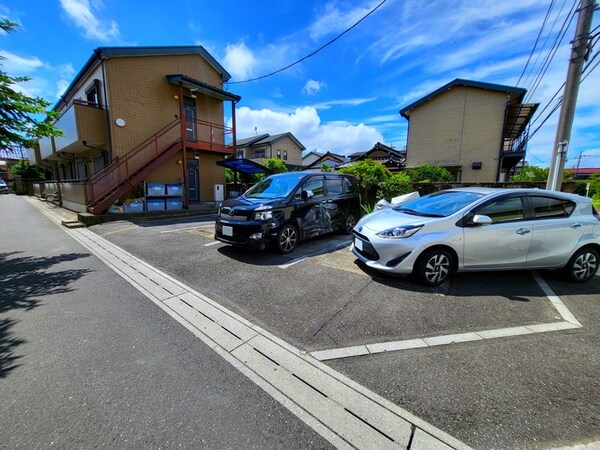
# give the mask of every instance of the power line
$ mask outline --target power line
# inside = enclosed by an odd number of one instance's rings
[[[567,0],[563,0],[560,9],[556,15],[553,22],[551,27],[546,36],[541,48],[544,49],[549,39],[553,32],[558,20],[560,17],[565,6]],[[536,66],[541,54],[542,54],[542,49],[537,54],[534,62],[530,69],[530,70],[525,79],[523,83],[525,85],[530,76],[532,75],[534,67]]]
[[[527,143],[533,137],[546,122],[558,109],[562,104],[562,99],[561,97],[553,108],[544,119],[540,125],[531,133],[529,135],[527,139]],[[600,63],[600,59],[590,70],[590,67],[594,61],[598,57],[597,53],[588,63],[581,72],[586,74],[580,79],[580,84],[595,70]],[[563,84],[559,90],[555,94],[546,106],[540,113],[544,111],[550,104],[556,95],[562,90],[566,83],[567,82],[563,82]],[[540,116],[530,123],[533,124]]]
[[[238,84],[251,82],[266,78],[274,75],[284,71],[300,63],[313,56],[328,46],[332,44],[344,35],[350,31],[357,26],[368,17],[379,9],[388,0],[382,0],[379,4],[359,20],[334,38],[323,45],[316,50],[307,55],[300,59],[284,67],[275,71],[258,77],[246,80],[233,82],[229,82],[229,84]]]
[[[541,27],[535,40],[534,45],[529,55],[526,63],[524,67],[516,84],[518,86],[526,70],[537,47],[538,42],[553,8],[555,0],[552,0],[547,11]]]
[[[531,99],[533,95],[539,86],[558,50],[575,15],[576,11],[577,0],[575,0],[571,9],[564,21],[555,39],[553,44],[545,58],[538,74],[535,78],[531,89],[527,95],[528,99]]]

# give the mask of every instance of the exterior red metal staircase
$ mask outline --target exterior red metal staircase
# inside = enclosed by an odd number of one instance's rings
[[[150,173],[183,148],[183,140],[181,134],[181,121],[177,119],[120,158],[116,158],[104,169],[91,177],[87,184],[88,211],[96,215],[101,214],[118,198],[137,185]]]

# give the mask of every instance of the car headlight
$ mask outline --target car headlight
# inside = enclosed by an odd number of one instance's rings
[[[256,221],[263,220],[268,220],[272,219],[273,215],[272,216],[272,211],[263,211],[259,212],[256,212],[254,215],[254,220],[258,220]]]
[[[389,239],[394,239],[405,238],[409,237],[413,235],[423,227],[423,225],[418,225],[414,226],[399,226],[382,231],[376,234],[379,237]]]

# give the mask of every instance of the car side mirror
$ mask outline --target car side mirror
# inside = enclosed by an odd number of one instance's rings
[[[472,218],[472,223],[478,225],[488,225],[493,223],[492,218],[486,215],[477,215],[477,214]]]
[[[301,194],[302,199],[305,201],[306,201],[313,197],[314,195],[313,191],[309,190],[303,190]]]

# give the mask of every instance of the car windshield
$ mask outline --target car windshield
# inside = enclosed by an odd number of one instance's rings
[[[299,181],[305,175],[299,174],[280,174],[267,177],[248,190],[244,195],[244,197],[253,198],[275,198],[288,196],[296,187]]]
[[[409,214],[428,217],[446,217],[453,214],[484,196],[484,194],[471,192],[453,191],[442,191],[428,195],[394,208],[395,210]]]

